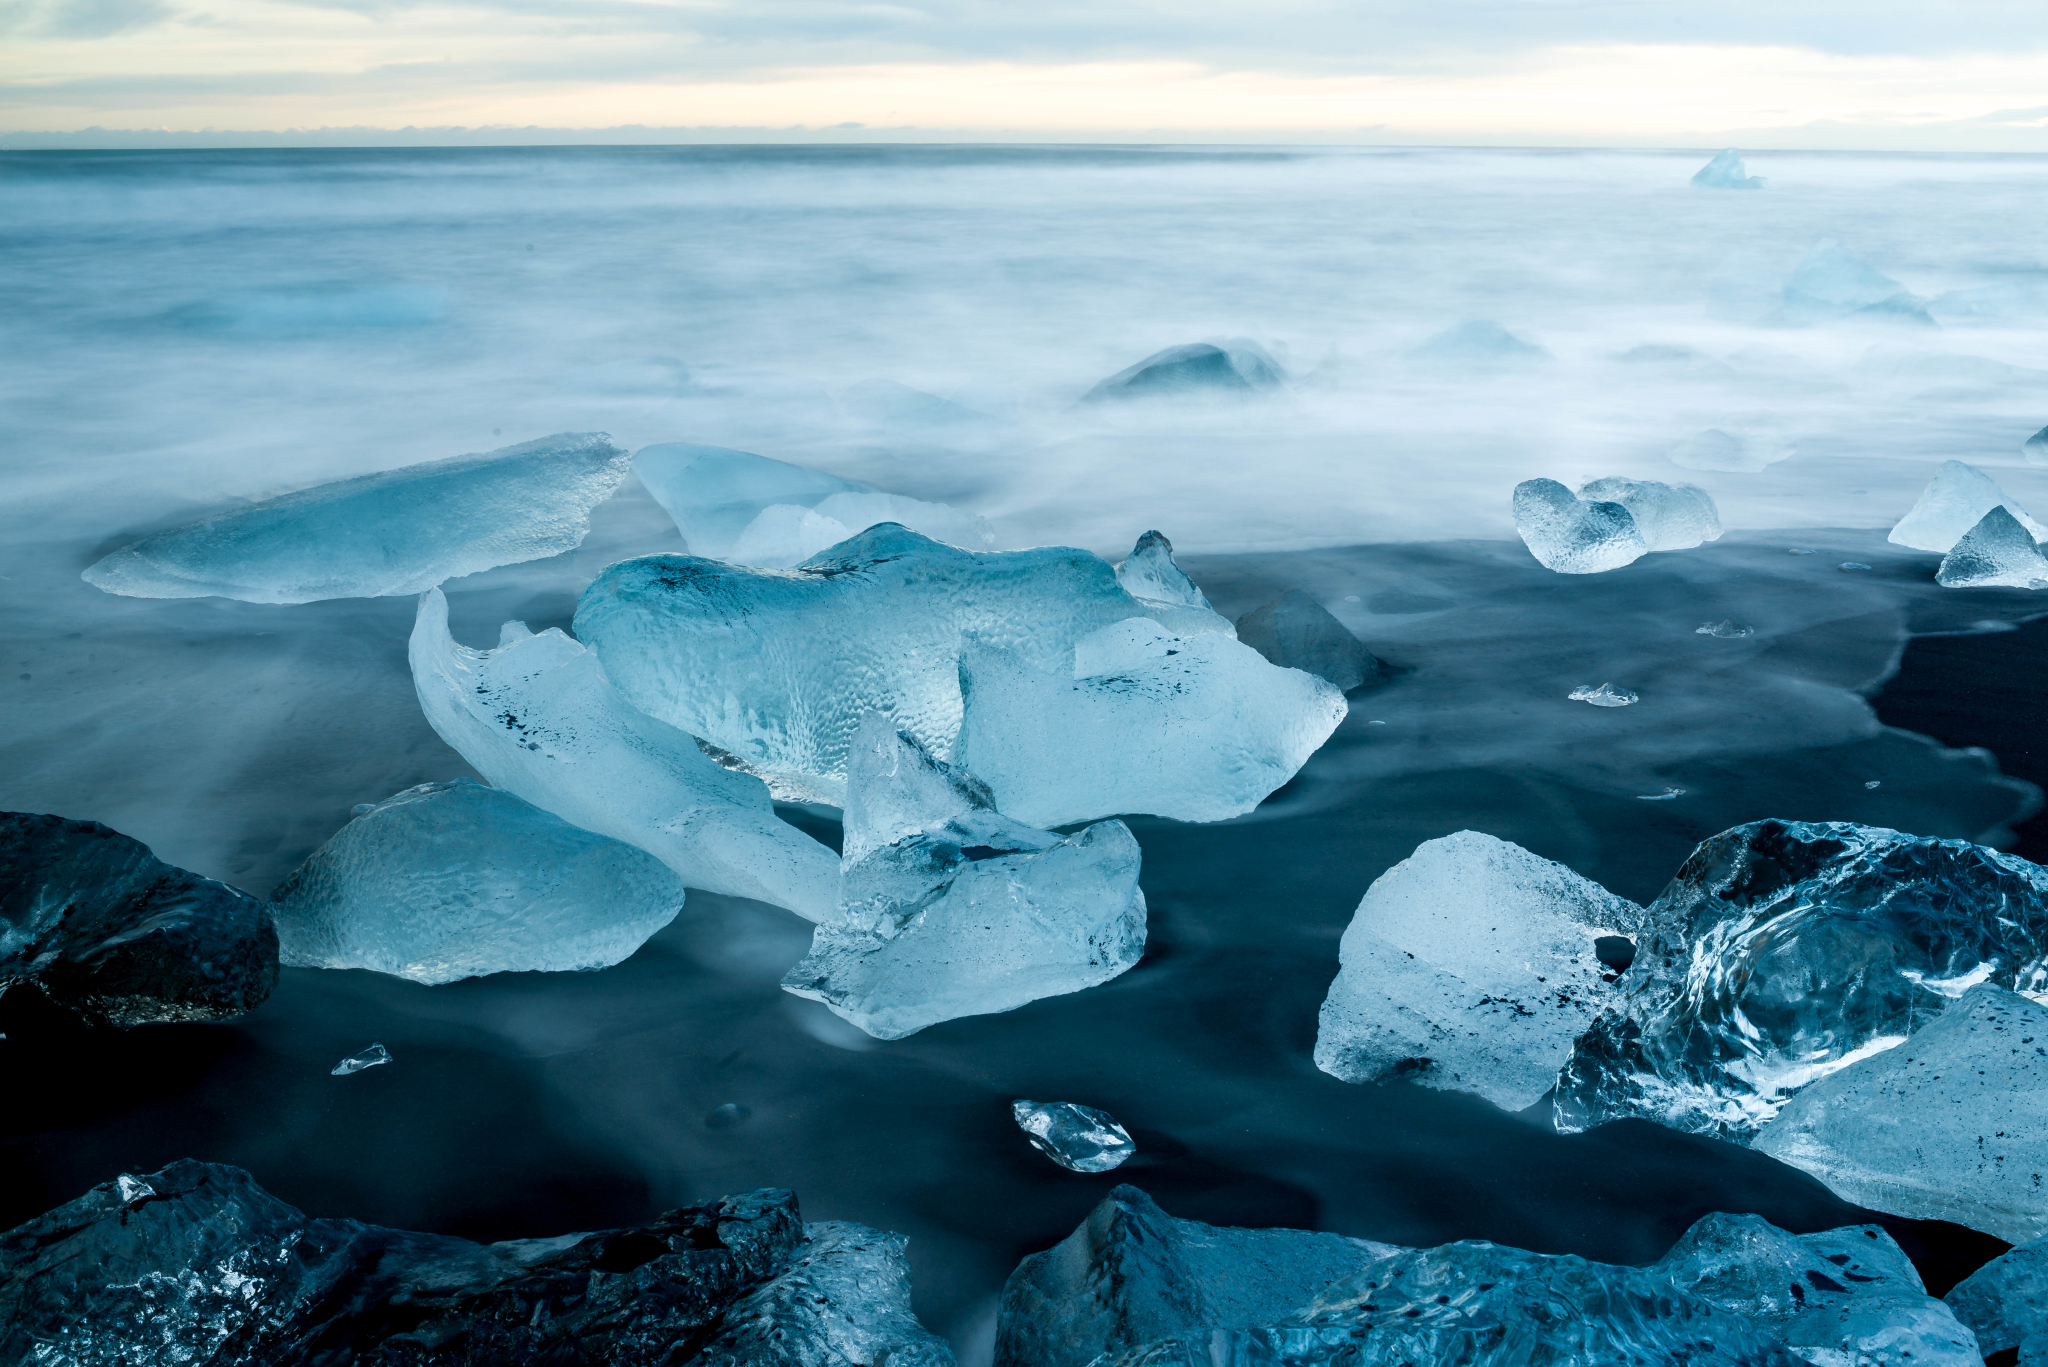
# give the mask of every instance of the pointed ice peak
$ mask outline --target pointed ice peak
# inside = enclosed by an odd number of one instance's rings
[[[2048,427],[2044,427],[2025,442],[2022,447],[2022,452],[2030,464],[2039,465],[2048,465]]]
[[[2043,556],[2033,537],[2003,506],[1993,507],[1946,555],[1935,578],[1943,587],[1977,587],[2002,586],[2035,589],[2048,587],[2048,559]]]
[[[1176,563],[1171,542],[1158,530],[1149,530],[1139,538],[1130,556],[1118,566],[1116,573],[1119,584],[1133,596],[1141,599],[1213,610],[1205,595]]]
[[[848,795],[844,813],[843,865],[855,865],[876,851],[927,835],[963,847],[986,847],[1008,851],[1044,849],[1059,838],[997,813],[989,787],[970,773],[934,758],[917,740],[899,730],[883,713],[871,711],[863,716],[848,760]]]
[[[1714,157],[1692,177],[1691,182],[1695,187],[1722,189],[1760,189],[1766,185],[1765,178],[1748,174],[1738,149],[1728,148]]]
[[[1896,525],[1887,539],[1893,543],[1924,550],[1948,553],[1993,508],[2003,506],[2036,542],[2048,536],[2048,531],[2028,516],[1988,475],[1964,462],[1944,461],[1909,513]]]
[[[500,649],[531,637],[535,634],[523,620],[509,620],[502,624],[498,644]],[[433,592],[440,592],[437,587]]]

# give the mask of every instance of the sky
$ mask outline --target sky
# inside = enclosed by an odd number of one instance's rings
[[[1810,148],[2048,152],[2048,7],[2037,0],[1919,0],[1261,0],[657,0],[0,0],[0,147],[63,143],[35,133],[130,129],[138,146],[208,129],[265,133],[274,141],[477,141],[562,140],[562,130],[612,130],[606,141],[1014,140]],[[103,131],[75,141],[122,142]]]

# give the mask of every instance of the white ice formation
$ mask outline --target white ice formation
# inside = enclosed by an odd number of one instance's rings
[[[479,651],[460,646],[449,633],[447,601],[438,589],[423,595],[410,646],[411,669],[422,709],[436,732],[491,783],[577,826],[639,847],[661,859],[688,887],[775,903],[815,921],[830,915],[837,896],[838,862],[830,849],[777,818],[767,789],[759,778],[725,768],[706,755],[693,737],[630,706],[611,685],[596,655],[556,628],[534,635],[518,622],[506,623],[497,650]]]
[[[288,604],[339,598],[416,594],[452,577],[562,553],[579,546],[588,532],[590,512],[625,478],[629,458],[602,434],[564,434],[495,451],[379,472],[275,497],[131,544],[104,557],[82,572],[83,579],[110,593],[147,598],[222,597],[257,603]]]
[[[369,1068],[392,1062],[392,1055],[382,1043],[374,1043],[365,1048],[340,1060],[330,1071],[331,1076],[344,1076],[351,1075]]]
[[[2048,588],[2048,557],[2044,557],[2033,536],[2002,506],[1992,508],[1945,556],[1937,572],[1935,581],[1945,587],[1979,587],[1998,586],[2031,589]]]
[[[370,969],[433,985],[495,972],[594,969],[620,962],[675,916],[685,900],[682,883],[654,857],[632,846],[579,829],[507,792],[462,779],[407,789],[354,818],[289,877],[273,897],[282,964],[301,967]]]
[[[1834,239],[1822,239],[1801,259],[1784,283],[1782,294],[1784,313],[1793,321],[1820,321],[1857,315],[1931,324],[1924,301]]]
[[[1109,1114],[1097,1108],[1069,1102],[1044,1103],[1021,1099],[1014,1101],[1011,1110],[1016,1124],[1029,1138],[1031,1145],[1063,1167],[1075,1172],[1096,1173],[1116,1169],[1137,1151],[1129,1132]]]
[[[1156,353],[1099,382],[1082,397],[1082,403],[1137,399],[1207,395],[1243,397],[1283,387],[1285,376],[1279,364],[1259,343],[1236,337],[1217,343],[1197,343],[1172,347]]]
[[[1639,694],[1629,689],[1616,687],[1608,681],[1596,686],[1585,685],[1574,688],[1567,696],[1569,700],[1582,701],[1594,706],[1604,708],[1617,708],[1629,706],[1639,701]]]
[[[898,1039],[941,1021],[1011,1010],[1041,998],[1083,990],[1114,978],[1138,962],[1145,942],[1145,901],[1138,885],[1141,851],[1122,822],[1101,822],[1065,838],[1002,816],[982,783],[936,759],[877,712],[863,718],[849,765],[839,908],[815,930],[811,950],[782,980],[785,991],[818,1001],[877,1039]]]
[[[1753,1146],[1818,1178],[1840,1197],[1869,1208],[1915,1218],[1948,1220],[2020,1245],[2048,1235],[2048,1006],[1990,983],[1979,983],[1906,1042],[1835,1072],[1794,1097],[1756,1136]]]
[[[2048,537],[2048,530],[2036,522],[1988,476],[1964,462],[1945,460],[1910,510],[1887,536],[1890,543],[1946,554],[1994,508],[2003,507],[2036,542]]]
[[[1650,552],[1691,548],[1720,538],[1722,531],[1715,503],[1705,491],[1691,484],[1672,485],[1651,481],[1638,481],[1609,476],[1583,485],[1576,496],[1584,502],[1616,502],[1629,511]]]
[[[1519,483],[1513,493],[1513,513],[1516,530],[1539,563],[1557,573],[1580,574],[1603,572],[1629,564],[1648,552],[1650,547],[1627,507],[1610,501],[1581,501],[1566,486],[1554,480],[1538,478]]]
[[[1766,185],[1765,178],[1748,174],[1740,154],[1735,148],[1729,148],[1716,155],[1691,178],[1691,184],[1697,187],[1716,189],[1760,189]]]
[[[1614,995],[1597,943],[1604,938],[1628,939],[1639,932],[1643,909],[1562,866],[1493,836],[1465,830],[1424,844],[1372,883],[1341,940],[1339,971],[1322,1006],[1314,1057],[1319,1068],[1350,1082],[1406,1077],[1435,1088],[1473,1091],[1509,1111],[1529,1107],[1550,1089],[1573,1044]]]

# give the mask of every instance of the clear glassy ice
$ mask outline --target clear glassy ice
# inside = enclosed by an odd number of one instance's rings
[[[1038,1102],[1019,1099],[1011,1105],[1016,1125],[1028,1135],[1031,1145],[1063,1167],[1076,1172],[1093,1173],[1108,1171],[1120,1166],[1137,1151],[1130,1134],[1106,1111],[1072,1102]]]
[[[344,1058],[329,1071],[331,1076],[348,1076],[372,1067],[390,1063],[393,1056],[382,1043],[374,1043],[366,1048]]]

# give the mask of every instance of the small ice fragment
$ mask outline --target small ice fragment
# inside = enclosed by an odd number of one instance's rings
[[[1990,509],[1950,550],[1937,570],[1936,582],[1944,587],[1981,587],[2000,586],[2033,589],[2048,587],[2048,564],[2029,531],[2002,506]]]
[[[1013,1102],[1013,1115],[1018,1126],[1027,1133],[1033,1146],[1062,1166],[1076,1172],[1097,1173],[1117,1168],[1135,1153],[1135,1145],[1127,1131],[1112,1116],[1096,1108],[1069,1102],[1042,1103],[1022,1099]]]
[[[1116,567],[1116,577],[1120,586],[1134,597],[1143,600],[1213,610],[1205,596],[1175,561],[1171,542],[1158,530],[1148,530],[1137,541],[1130,556]]]
[[[742,1125],[751,1115],[751,1108],[738,1103],[726,1102],[715,1107],[704,1116],[704,1125],[713,1130],[729,1130]]]
[[[1817,553],[1814,549],[1800,548],[1789,548],[1788,553],[1794,555],[1812,555]]]
[[[1629,509],[1614,501],[1578,499],[1567,486],[1550,479],[1532,479],[1517,485],[1512,496],[1513,516],[1516,530],[1539,563],[1554,572],[1572,574],[1598,573],[1628,565],[1648,551],[1649,545]]]
[[[1729,148],[1716,155],[1691,178],[1691,184],[1697,187],[1713,189],[1761,189],[1766,183],[1765,178],[1748,174],[1738,149]]]
[[[1874,790],[1880,787],[1882,781],[1876,780],[1871,780],[1864,783],[1864,788],[1868,790]]]
[[[1748,625],[1736,624],[1730,619],[1724,619],[1718,623],[1706,623],[1696,628],[1696,634],[1702,634],[1724,639],[1745,638],[1754,635],[1754,628]]]
[[[1206,394],[1242,397],[1283,387],[1285,377],[1279,364],[1261,345],[1242,337],[1215,343],[1186,344],[1161,350],[1098,383],[1083,396],[1082,403]]]
[[[1708,493],[1694,485],[1631,480],[1617,476],[1594,480],[1579,488],[1578,497],[1585,502],[1614,502],[1627,508],[1650,551],[1688,549],[1719,538],[1723,534],[1716,507]]]
[[[2048,427],[2045,427],[2023,443],[2022,453],[2030,464],[2039,465],[2048,465]]]
[[[1839,568],[1846,571],[1859,570],[1869,570],[1873,567],[1867,563],[1853,562],[1844,562],[1840,564]]]
[[[1568,695],[1570,700],[1584,701],[1598,707],[1611,708],[1628,706],[1640,700],[1638,694],[1631,690],[1615,688],[1611,683],[1604,682],[1598,686],[1582,686],[1575,689]]]
[[[1369,725],[1378,726],[1388,725],[1384,720],[1374,719],[1368,722]]]
[[[333,1076],[347,1076],[392,1061],[392,1056],[386,1047],[380,1043],[374,1043],[368,1047],[341,1060],[329,1073]]]
[[[127,1174],[120,1174],[115,1181],[116,1192],[123,1204],[132,1204],[142,1199],[156,1194],[154,1188],[144,1179]]]
[[[1343,601],[1351,603],[1362,603],[1362,598],[1358,595],[1344,595]]]
[[[1674,787],[1668,787],[1660,794],[1638,795],[1637,800],[1650,801],[1660,801],[1671,800],[1683,795],[1686,790]]]

